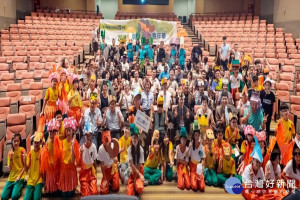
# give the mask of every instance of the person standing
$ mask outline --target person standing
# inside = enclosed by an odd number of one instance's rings
[[[228,71],[228,67],[227,66],[230,53],[231,47],[230,49],[230,45],[226,43],[226,41],[227,37],[225,36],[223,36],[222,41],[223,39],[223,43],[220,49],[221,66],[223,66],[223,69],[226,71]]]
[[[92,37],[93,51],[94,55],[94,59],[96,59],[96,55],[98,50],[98,27],[97,29],[94,23],[93,26]]]

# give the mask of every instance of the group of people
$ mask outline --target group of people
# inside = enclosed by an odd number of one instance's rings
[[[49,71],[51,85],[45,93],[39,126],[33,138],[33,149],[28,153],[20,146],[21,138],[20,133],[15,133],[12,142],[12,148],[8,156],[8,166],[11,171],[0,199],[16,199],[20,197],[22,188],[26,182],[25,175],[28,171],[27,185],[24,199],[40,199],[43,191],[49,195],[55,195],[59,193],[64,197],[73,197],[80,182],[80,195],[85,196],[117,192],[122,184],[127,185],[127,195],[142,195],[145,186],[163,184],[176,180],[178,188],[204,192],[206,186],[223,187],[227,179],[233,177],[238,178],[246,189],[249,183],[253,184],[250,192],[244,189],[242,194],[247,199],[260,199],[281,198],[299,186],[300,174],[300,134],[296,134],[293,122],[288,118],[289,108],[287,104],[280,103],[280,116],[276,123],[275,135],[271,134],[270,125],[272,120],[276,119],[275,95],[272,90],[273,81],[268,77],[268,63],[258,60],[252,61],[250,56],[238,51],[238,43],[232,51],[224,36],[220,52],[213,66],[207,65],[207,57],[202,58],[201,45],[194,48],[190,61],[181,55],[185,46],[172,44],[170,55],[167,55],[163,41],[158,47],[151,44],[139,45],[138,41],[133,45],[130,39],[127,45],[105,45],[105,38],[100,45],[100,52],[95,59],[87,60],[82,70],[70,65],[67,59],[63,59],[61,63]],[[291,188],[275,186],[271,195],[256,191],[262,189],[257,182],[261,181],[272,181],[283,180],[292,184]],[[137,126],[135,117],[138,111],[148,116],[145,120],[150,120],[149,132]],[[98,185],[97,168],[100,164],[102,179]],[[156,52],[150,58],[145,49]],[[106,58],[103,53],[107,47],[109,53]]]

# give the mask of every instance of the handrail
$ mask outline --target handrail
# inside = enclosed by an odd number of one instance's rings
[[[191,15],[195,15],[206,16],[216,16],[224,14],[244,14],[249,15],[247,14],[252,14],[251,12],[245,11],[224,11],[222,12],[217,12],[219,13],[214,12],[202,13],[191,13]]]

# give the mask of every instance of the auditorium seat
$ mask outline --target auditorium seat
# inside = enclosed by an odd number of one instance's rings
[[[41,110],[41,100],[43,97],[43,83],[41,82],[32,82],[34,83],[30,83],[30,85],[28,93],[31,96],[35,96],[36,104],[35,103],[36,107],[36,112],[40,112]]]
[[[12,84],[8,84],[7,86],[6,97],[9,97],[11,100],[11,113],[18,113],[17,101],[18,103],[20,96],[21,98],[21,84],[19,83],[14,83]]]
[[[19,105],[19,113],[23,113],[26,114],[27,119],[26,122],[26,130],[27,128],[28,132],[33,133],[35,129],[35,118],[36,114],[40,114],[36,112],[36,108],[35,104],[36,100],[35,96],[23,96],[20,98]]]
[[[10,105],[11,101],[10,98],[6,97],[2,97],[4,98],[0,98],[0,141],[4,138],[5,134],[6,126],[6,121],[7,117],[10,113]]]
[[[34,82],[34,72],[24,72],[22,75],[21,85],[22,93],[21,91],[22,95],[25,95],[24,90],[28,90],[29,88],[30,83],[33,82]]]
[[[279,82],[281,83],[276,83],[276,87],[275,88],[277,91],[277,98],[282,101],[287,102],[289,102],[290,98],[289,85],[286,83]]]

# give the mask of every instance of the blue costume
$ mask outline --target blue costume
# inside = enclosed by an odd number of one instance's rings
[[[181,67],[181,69],[183,69],[184,71],[185,61],[185,49],[181,48],[180,47],[179,54],[179,63]]]
[[[172,48],[170,54],[169,65],[171,68],[173,61],[174,63],[175,59],[177,52],[176,48]]]
[[[133,61],[133,47],[132,43],[128,43],[127,45],[128,57],[128,61],[129,63]]]

